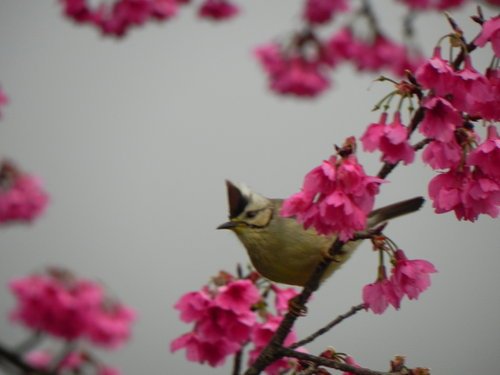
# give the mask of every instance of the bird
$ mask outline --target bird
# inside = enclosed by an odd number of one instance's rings
[[[335,235],[320,235],[313,228],[305,229],[294,217],[281,217],[280,210],[284,199],[271,199],[253,191],[243,184],[235,184],[226,179],[227,192],[229,207],[229,221],[219,225],[216,229],[225,229],[234,232],[245,248],[252,264],[259,274],[274,282],[291,285],[302,286],[306,284],[319,262],[323,260],[329,249],[336,239]],[[416,197],[374,210],[369,214],[367,222],[367,229],[373,229],[394,218],[417,211],[424,203],[424,197]],[[358,240],[348,242],[343,246],[342,251],[328,267],[322,278],[321,282],[330,276],[346,262],[362,241]]]

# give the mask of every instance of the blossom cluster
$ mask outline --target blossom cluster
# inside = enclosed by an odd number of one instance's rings
[[[39,179],[21,171],[11,162],[4,160],[0,165],[0,223],[21,222],[31,222],[43,213],[47,205],[49,199],[47,194],[43,189],[42,185]]]
[[[356,231],[365,230],[367,222],[367,216],[373,209],[375,195],[379,193],[379,185],[384,181],[376,177],[367,175],[354,154],[346,149],[355,149],[355,139],[348,139],[345,146],[335,155],[326,160],[319,166],[310,171],[305,177],[301,191],[293,195],[284,201],[280,214],[285,217],[293,216],[306,228],[313,227],[318,233],[327,235],[334,233],[338,233],[340,240],[345,241],[351,239]]]
[[[376,33],[371,39],[357,38],[351,28],[345,27],[335,33],[326,41],[320,39],[312,30],[294,35],[290,43],[282,45],[276,42],[263,45],[255,49],[255,55],[268,77],[270,89],[278,94],[305,97],[316,97],[330,87],[331,83],[328,75],[339,63],[348,62],[355,66],[357,70],[362,71],[376,72],[382,70],[387,70],[400,77],[408,70],[413,72],[420,65],[423,60],[421,56],[411,51],[405,46],[390,39],[380,33]]]
[[[420,102],[422,116],[416,125],[425,142],[422,158],[424,162],[439,173],[429,183],[428,191],[433,203],[436,213],[453,211],[458,219],[475,221],[481,213],[496,218],[500,211],[500,141],[496,125],[500,118],[500,69],[494,65],[490,66],[483,75],[473,67],[471,55],[466,54],[461,65],[456,64],[441,57],[441,47],[436,47],[433,56],[422,64],[408,82],[398,83],[395,93],[405,97],[416,95]],[[382,160],[393,165],[401,161],[407,164],[413,162],[415,150],[408,141],[414,129],[402,124],[399,109],[395,112],[392,124],[386,125],[387,114],[384,110],[378,122],[370,125],[361,138],[365,150],[370,151],[379,150],[382,154]],[[483,23],[481,35],[474,41],[477,46],[491,45],[497,60],[500,56],[500,15]],[[477,132],[477,124],[486,123],[487,136],[483,141]]]
[[[141,26],[150,21],[165,21],[170,19],[177,15],[179,7],[190,2],[190,0],[117,0],[111,4],[107,3],[101,3],[96,7],[92,7],[87,0],[60,0],[63,6],[65,15],[78,23],[91,25],[99,29],[103,35],[118,37],[123,37],[133,27]],[[198,15],[203,18],[219,21],[234,17],[238,13],[239,8],[228,0],[204,0],[198,10]]]
[[[380,314],[384,312],[389,304],[398,310],[404,296],[407,296],[410,300],[417,299],[420,294],[430,286],[430,274],[437,272],[433,264],[425,260],[418,259],[408,260],[402,249],[397,249],[393,255],[393,267],[389,278],[386,277],[384,264],[380,266],[378,280],[374,283],[369,284],[364,287],[362,293],[363,301],[367,307],[375,313]]]
[[[185,348],[187,359],[194,362],[207,363],[213,367],[223,365],[227,357],[236,353],[249,343],[254,345],[249,354],[249,364],[253,363],[277,329],[288,306],[288,300],[297,294],[293,288],[282,289],[273,284],[265,283],[267,292],[259,289],[263,281],[257,274],[251,273],[248,278],[236,278],[228,273],[224,273],[215,279],[214,285],[206,285],[200,290],[187,293],[180,298],[175,307],[180,313],[181,320],[187,323],[194,323],[192,330],[173,340],[170,347],[173,352]],[[293,365],[293,360],[280,359],[265,370],[270,375],[279,374]],[[269,311],[265,298],[269,291],[273,291],[275,298],[274,303],[275,313]],[[295,342],[295,336],[293,332],[285,339],[285,346]]]
[[[130,337],[131,324],[135,319],[135,312],[120,302],[106,295],[104,288],[100,284],[87,279],[78,278],[68,271],[56,268],[12,280],[9,285],[10,289],[17,301],[17,304],[10,314],[12,320],[32,330],[48,334],[67,341],[72,341],[85,338],[93,344],[105,348],[114,349],[124,344]]]

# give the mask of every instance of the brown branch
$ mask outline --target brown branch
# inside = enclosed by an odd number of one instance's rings
[[[397,373],[393,373],[378,371],[373,370],[361,367],[357,367],[338,361],[316,356],[309,354],[301,352],[296,351],[288,348],[283,348],[281,352],[283,356],[296,358],[300,360],[309,361],[319,365],[358,375],[397,375]]]
[[[309,336],[304,339],[297,342],[289,346],[290,349],[295,349],[311,342],[320,336],[327,332],[335,326],[339,324],[344,320],[354,315],[361,310],[365,309],[365,304],[360,304],[352,307],[346,314],[340,315],[324,327],[318,330]]]
[[[0,360],[2,359],[9,363],[23,372],[23,373],[31,375],[56,375],[53,373],[37,369],[27,363],[16,353],[5,347],[4,345],[0,344]]]
[[[234,355],[233,368],[232,375],[240,375],[241,371],[241,367],[242,355],[243,351],[241,348],[240,350],[236,352],[235,357]]]

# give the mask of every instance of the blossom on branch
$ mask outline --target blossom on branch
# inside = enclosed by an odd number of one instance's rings
[[[286,310],[289,299],[298,294],[292,288],[282,289],[271,283],[265,282],[253,272],[247,278],[237,279],[224,272],[222,277],[214,278],[214,285],[206,285],[201,290],[187,293],[181,297],[174,307],[180,311],[181,320],[194,324],[192,330],[178,337],[171,342],[170,348],[172,352],[185,348],[187,360],[202,364],[206,363],[213,367],[222,366],[225,362],[227,357],[234,354],[250,343],[254,346],[250,353],[250,363],[258,356],[278,327]],[[268,367],[265,371],[271,375],[278,374],[281,370],[290,368],[292,362],[288,360],[280,360]],[[276,314],[271,313],[264,299],[268,297],[271,291],[275,294],[276,308]],[[286,342],[291,344],[295,339],[295,335],[291,332]],[[261,291],[256,285],[264,286]]]
[[[202,18],[210,19],[217,21],[225,20],[235,17],[239,12],[239,8],[234,4],[226,0],[205,0],[201,5],[198,11],[198,15]]]
[[[474,44],[480,47],[484,47],[487,42],[490,42],[493,50],[496,56],[496,57],[500,57],[500,16],[496,16],[488,20],[482,25],[482,29],[481,33],[478,38],[474,42]]]
[[[381,117],[378,123],[374,123],[369,126],[361,138],[364,149],[368,151],[373,151],[377,149],[382,152],[382,160],[389,163],[394,164],[402,160],[406,165],[414,161],[415,152],[408,141],[408,128],[401,123],[399,111],[394,114],[394,118],[392,124],[386,125],[387,112],[382,113]]]
[[[101,285],[90,280],[78,278],[66,270],[54,268],[46,272],[12,280],[9,286],[11,291],[17,300],[17,305],[11,313],[11,319],[33,330],[42,332],[69,341],[86,338],[95,344],[109,348],[115,348],[127,341],[130,335],[130,328],[135,316],[131,309],[106,296],[104,290]]]
[[[336,14],[339,13],[348,11],[350,7],[348,0],[305,0],[305,6],[303,12],[303,19],[308,22],[312,24],[323,24],[331,21]]]
[[[4,160],[0,166],[0,223],[21,222],[31,222],[43,213],[47,205],[49,199],[47,193],[43,190],[42,185],[39,179],[21,171],[12,163]]]
[[[321,234],[328,235],[337,232],[341,241],[346,241],[353,237],[355,232],[366,228],[367,215],[372,211],[375,197],[383,180],[373,176],[366,175],[362,167],[358,162],[354,154],[343,155],[339,153],[312,170],[305,177],[301,191],[293,195],[284,201],[280,214],[285,217],[294,216],[306,229],[311,227]],[[355,140],[351,139],[345,143],[353,145]]]

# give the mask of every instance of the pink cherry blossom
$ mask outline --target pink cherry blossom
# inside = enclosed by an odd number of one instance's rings
[[[199,9],[198,14],[200,17],[219,21],[229,19],[235,17],[239,12],[239,8],[234,4],[229,1],[225,0],[204,0]]]
[[[337,59],[352,62],[359,71],[373,71],[377,72],[383,69],[388,70],[400,77],[404,75],[406,70],[415,71],[421,64],[423,60],[417,53],[413,53],[405,46],[396,42],[381,34],[374,36],[373,40],[369,41],[363,40],[355,36],[350,28],[346,27],[336,32],[329,40],[328,47],[331,54]]]
[[[349,10],[349,4],[347,0],[306,0],[305,6],[303,14],[303,18],[308,22],[314,24],[323,24],[331,21],[336,14],[341,12],[345,12]]]
[[[486,74],[486,85],[472,86],[471,90],[468,94],[472,103],[472,108],[467,109],[472,115],[476,115],[486,120],[495,121],[500,121],[500,69],[496,69],[488,68]]]
[[[214,302],[219,306],[226,309],[230,309],[238,313],[243,313],[249,311],[252,306],[260,300],[260,293],[254,284],[249,280],[237,280],[219,288],[219,292]]]
[[[330,81],[326,74],[327,70],[332,68],[335,64],[334,60],[327,50],[318,40],[315,39],[310,43],[315,51],[314,56],[303,56],[302,46],[295,46],[293,51],[283,51],[280,46],[274,43],[261,46],[254,50],[254,54],[267,74],[270,89],[275,92],[282,95],[290,95],[302,97],[313,97],[317,96],[326,90],[330,85]]]
[[[83,279],[68,278],[66,273],[57,271],[47,274],[34,275],[23,278],[12,280],[9,285],[11,291],[17,299],[18,304],[11,314],[13,320],[35,330],[40,330],[55,336],[69,340],[74,340],[84,335],[89,324],[93,310],[101,303],[103,296],[102,288],[97,284],[91,281]]]
[[[3,161],[0,167],[0,223],[11,222],[31,222],[43,213],[48,202],[48,195],[43,189],[39,179],[22,172],[15,167],[13,163],[7,161]]]
[[[7,96],[0,86],[0,118],[1,120],[3,108],[8,102],[9,101]]]
[[[177,338],[171,342],[170,348],[172,352],[182,349],[186,349],[186,357],[189,361],[196,362],[201,364],[208,363],[210,366],[215,367],[223,365],[227,356],[233,354],[240,349],[240,345],[221,337],[214,342],[209,342],[205,341],[198,335],[194,332],[189,332]]]
[[[430,137],[442,142],[450,142],[453,138],[455,129],[462,125],[462,118],[459,112],[444,98],[434,96],[436,97],[428,97],[424,99],[423,106],[426,110],[424,114],[424,117],[419,127],[420,132],[426,136]]]
[[[395,286],[390,280],[385,278],[386,279],[380,280],[364,286],[362,292],[362,299],[367,308],[371,310],[376,314],[382,314],[387,308],[391,304],[394,308],[399,309],[402,296],[398,291]]]
[[[496,56],[496,57],[500,57],[500,16],[496,16],[486,21],[482,26],[482,30],[479,36],[474,42],[477,46],[482,47],[489,41],[492,45],[493,50]]]
[[[276,310],[279,316],[283,314],[288,310],[290,300],[295,297],[299,294],[297,290],[293,288],[287,288],[283,289],[273,284],[272,288],[275,293],[275,302],[274,300]]]
[[[468,155],[467,161],[469,165],[477,166],[485,175],[490,176],[500,182],[500,138],[494,125],[490,125],[488,128],[488,138],[480,145]]]
[[[425,88],[433,90],[435,95],[440,96],[444,96],[453,91],[455,83],[455,74],[448,61],[441,59],[441,51],[440,47],[436,47],[432,58],[428,60],[417,69],[415,74],[418,82]]]
[[[249,366],[253,363],[261,352],[269,342],[281,323],[283,317],[269,314],[266,318],[265,322],[255,325],[252,334],[252,341],[255,347],[249,354]],[[265,372],[269,375],[279,375],[285,370],[292,368],[295,361],[287,358],[282,358],[266,368]],[[292,344],[296,341],[296,333],[292,330],[285,339],[283,345],[288,346]]]
[[[356,367],[361,367],[354,359],[353,357],[348,355],[347,357],[346,355],[345,362],[347,364]],[[356,375],[351,372],[343,372],[343,375]]]
[[[53,358],[53,354],[46,350],[38,349],[39,350],[34,350],[25,355],[25,362],[37,369],[48,370],[52,362]]]
[[[430,181],[428,189],[436,213],[442,213],[454,210],[456,217],[460,220],[464,220],[475,221],[480,214],[486,214],[494,218],[498,216],[500,209],[500,183],[484,175],[479,169],[472,172],[468,169],[461,171],[453,169],[447,172],[437,175]]]
[[[112,367],[105,365],[101,365],[98,369],[96,375],[121,375],[121,371],[113,367]]]
[[[402,250],[398,249],[395,253],[395,257],[396,263],[393,269],[393,273],[391,277],[392,283],[402,292],[407,295],[410,300],[417,299],[419,295],[429,287],[431,283],[429,274],[437,272],[437,271],[433,264],[425,260],[416,259],[414,260],[408,260],[406,256]]]
[[[142,25],[150,20],[161,21],[166,20],[176,15],[179,3],[177,0],[119,0],[112,3],[103,2],[94,7],[90,6],[87,0],[60,0],[64,8],[65,15],[76,22],[93,25],[99,29],[103,35],[118,37],[124,37],[130,28]]]
[[[135,313],[134,311],[118,302],[109,300],[103,302],[99,308],[96,308],[90,316],[89,323],[86,332],[86,336],[95,344],[104,347],[114,349],[124,344],[130,338],[131,325],[135,319]]]
[[[211,300],[209,295],[203,290],[201,291],[195,291],[187,293],[181,297],[174,307],[180,311],[181,320],[187,323],[198,320],[206,313],[206,309],[214,303]]]
[[[212,366],[221,366],[225,361],[226,357],[236,352],[244,344],[249,341],[258,317],[251,307],[261,299],[260,292],[250,280],[236,280],[232,278],[225,278],[225,284],[212,289],[206,287],[200,292],[191,292],[181,297],[174,307],[181,311],[181,319],[186,322],[193,322],[194,326],[191,332],[180,336],[171,343],[171,351],[185,349],[188,360],[203,363],[208,363]]]
[[[462,158],[462,148],[458,144],[454,138],[447,142],[433,141],[426,146],[422,154],[423,161],[434,169],[457,168]]]
[[[305,228],[314,227],[318,233],[327,235],[333,233],[338,233],[341,240],[346,241],[352,237],[356,231],[365,229],[367,215],[373,209],[374,199],[383,180],[366,174],[354,155],[350,155],[343,158],[333,156],[311,171],[305,177],[301,191],[293,195],[284,201],[280,214],[286,217],[295,216],[298,221],[303,224]]]
[[[454,73],[454,90],[449,94],[451,104],[458,110],[474,114],[474,105],[478,102],[483,102],[489,98],[490,94],[490,89],[488,86],[488,81],[486,77],[478,72],[472,65],[470,56],[466,56],[464,60],[464,68]]]
[[[321,67],[322,66],[314,62],[310,62],[300,57],[296,57],[289,60],[285,66],[285,68],[274,76],[271,80],[270,85],[271,90],[284,95],[292,95],[304,97],[315,97],[330,87],[330,82],[323,72]]]
[[[408,129],[401,123],[399,111],[395,113],[393,122],[389,125],[385,125],[387,115],[384,111],[378,123],[374,123],[369,126],[361,138],[364,149],[368,151],[373,151],[377,149],[382,152],[382,160],[389,163],[395,163],[402,161],[406,164],[411,163],[414,159],[415,151],[408,142]]]

